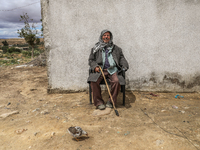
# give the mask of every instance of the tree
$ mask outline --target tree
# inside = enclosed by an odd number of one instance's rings
[[[43,36],[43,23],[40,25],[42,26],[41,31],[42,32],[41,36]],[[42,19],[39,20],[42,22]]]
[[[8,46],[9,45],[7,41],[6,40],[2,42],[3,46]]]
[[[3,53],[6,53],[9,45],[7,41],[5,40],[6,41],[2,41],[3,47],[2,46]]]
[[[19,16],[21,17],[20,21],[24,21],[24,25],[26,25],[20,30],[18,30],[19,37],[24,38],[27,43],[31,46],[32,50],[32,54],[31,56],[33,60],[34,52],[34,46],[36,45],[36,41],[37,37],[36,36],[38,32],[36,28],[35,24],[34,22],[33,24],[33,19],[30,19],[27,13],[24,14]],[[31,21],[32,23],[30,23]]]
[[[39,45],[40,43],[40,39],[38,37],[36,40],[36,45]]]

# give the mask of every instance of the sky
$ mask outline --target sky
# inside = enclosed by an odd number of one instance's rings
[[[41,20],[40,22],[41,16],[41,11],[40,0],[0,0],[0,39],[15,38],[20,38],[18,32],[17,34],[17,30],[19,30],[24,27],[24,22],[22,21],[20,21],[20,15],[27,13],[30,19],[33,19],[33,22],[37,23],[35,24],[39,32],[41,29]]]

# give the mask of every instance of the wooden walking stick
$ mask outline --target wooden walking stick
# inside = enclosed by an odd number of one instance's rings
[[[111,94],[109,88],[104,74],[100,66],[99,67],[103,76],[104,80],[106,84],[107,89],[110,96],[111,100],[113,104],[114,109],[117,116],[119,116],[119,114],[116,108]]]

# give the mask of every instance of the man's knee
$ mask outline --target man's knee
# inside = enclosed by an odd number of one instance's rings
[[[113,83],[118,84],[119,84],[119,79],[118,78],[114,78],[112,81]]]

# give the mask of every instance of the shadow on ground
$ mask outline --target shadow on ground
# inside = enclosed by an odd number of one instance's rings
[[[123,93],[120,92],[118,95],[116,108],[117,107],[118,108],[128,108],[132,107],[131,104],[135,103],[136,99],[136,96],[131,92],[133,91],[126,91],[125,94],[125,107],[123,104]],[[102,94],[102,98],[103,98],[105,103],[108,101],[109,97],[109,95],[108,91],[103,91]]]
[[[83,141],[89,139],[91,137],[84,137],[86,136],[77,138],[79,140],[77,141],[74,137],[73,140],[78,142],[79,141]]]

